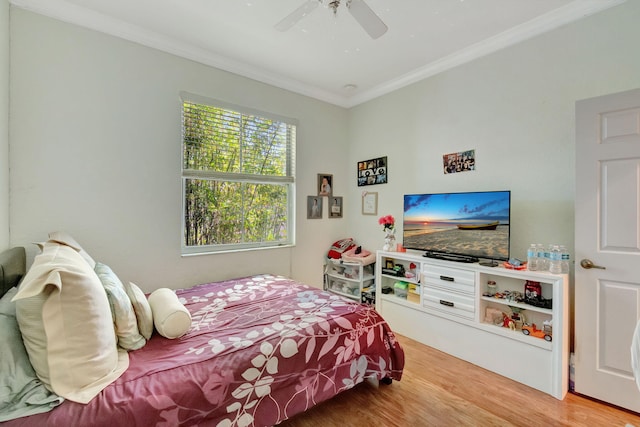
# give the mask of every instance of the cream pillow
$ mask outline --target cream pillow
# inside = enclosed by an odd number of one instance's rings
[[[76,240],[67,233],[59,231],[49,233],[49,239],[58,243],[71,247],[76,250],[89,265],[92,269],[95,268],[95,262],[91,256],[80,246]]]
[[[166,338],[172,339],[181,337],[188,331],[191,325],[191,315],[184,305],[180,302],[177,296],[173,290],[166,288],[160,288],[151,293],[148,299],[153,315],[154,325],[159,334]]]
[[[118,338],[118,345],[127,350],[136,350],[143,347],[146,343],[145,339],[140,333],[138,328],[136,315],[133,308],[132,303],[128,296],[122,283],[110,267],[104,264],[97,262],[94,270],[97,274],[107,294],[115,327],[116,334]]]
[[[47,388],[62,397],[80,403],[87,403],[109,384],[117,379],[128,367],[129,361],[127,351],[118,351],[108,299],[98,277],[85,260],[74,248],[49,241],[43,245],[43,252],[36,256],[15,297],[17,318],[28,354],[37,375]]]
[[[137,319],[137,323],[139,331],[147,340],[151,338],[154,329],[152,311],[146,296],[144,293],[136,284],[130,282],[128,283],[124,283],[125,290],[132,304]]]

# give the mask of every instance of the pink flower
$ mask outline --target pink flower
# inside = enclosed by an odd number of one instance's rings
[[[395,220],[393,216],[391,215],[385,215],[387,216],[380,217],[379,220],[379,224],[384,226],[383,227],[383,231],[390,230],[394,229]]]

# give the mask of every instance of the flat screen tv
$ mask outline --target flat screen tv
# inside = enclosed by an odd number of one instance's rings
[[[476,262],[484,259],[493,261],[509,259],[510,240],[510,191],[485,191],[481,192],[466,192],[404,195],[403,234],[403,246],[408,249],[425,251],[425,256],[470,262]]]

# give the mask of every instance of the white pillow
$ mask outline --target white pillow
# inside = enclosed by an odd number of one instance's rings
[[[94,270],[97,274],[107,294],[118,340],[118,345],[127,350],[136,350],[141,348],[146,344],[146,340],[140,333],[138,328],[136,315],[131,301],[128,296],[122,283],[110,267],[104,264],[97,262]]]
[[[84,250],[74,238],[67,233],[59,231],[49,233],[49,239],[55,242],[71,247],[76,250],[89,265],[92,269],[95,268],[95,262],[91,256]]]
[[[151,338],[154,326],[153,323],[153,316],[152,311],[146,296],[144,293],[136,284],[130,282],[128,283],[124,283],[125,290],[131,301],[137,320],[138,327],[140,332],[147,340]]]
[[[160,288],[151,293],[148,300],[152,310],[154,323],[155,327],[159,334],[166,338],[172,339],[181,337],[190,329],[191,323],[191,315],[184,305],[180,302],[177,296],[173,290],[166,288]]]
[[[118,351],[108,299],[97,275],[83,258],[74,248],[50,241],[43,244],[43,252],[35,257],[33,264],[23,280],[15,297],[17,318],[26,348],[35,371],[47,388],[62,397],[80,403],[87,403],[109,384],[117,379],[128,367],[129,361],[127,351]]]

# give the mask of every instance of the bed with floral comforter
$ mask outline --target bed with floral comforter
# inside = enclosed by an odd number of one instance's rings
[[[188,425],[211,426],[272,426],[308,409],[367,379],[401,379],[404,362],[404,353],[388,325],[373,308],[279,276],[259,275],[238,279],[205,284],[177,291],[179,298],[192,315],[191,330],[181,338],[170,340],[155,334],[142,349],[131,352],[129,369],[86,405],[67,400],[51,411],[9,421],[6,426],[166,426]]]

